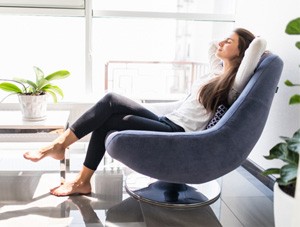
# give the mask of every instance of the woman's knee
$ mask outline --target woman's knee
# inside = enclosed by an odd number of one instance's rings
[[[117,97],[119,97],[121,96],[113,92],[109,92],[104,95],[104,96],[99,102],[103,101],[106,102],[110,103],[113,102],[119,98]]]

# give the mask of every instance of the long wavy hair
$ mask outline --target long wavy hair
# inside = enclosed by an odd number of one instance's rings
[[[217,108],[220,104],[228,105],[228,98],[229,92],[232,87],[236,74],[243,58],[246,50],[255,37],[252,33],[245,29],[241,28],[236,28],[233,32],[237,34],[239,38],[238,41],[239,56],[235,57],[231,62],[231,67],[225,72],[221,75],[213,78],[204,85],[199,89],[198,98],[199,102],[205,107],[207,111],[211,112],[215,112]]]

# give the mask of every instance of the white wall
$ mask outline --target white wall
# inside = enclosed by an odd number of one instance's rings
[[[237,0],[237,7],[236,11],[237,19],[236,26],[247,28],[255,34],[264,37],[268,41],[267,49],[280,56],[284,62],[284,66],[282,76],[279,85],[279,90],[274,99],[270,114],[264,131],[259,141],[250,155],[250,159],[265,169],[270,167],[274,167],[274,163],[279,166],[283,163],[264,160],[263,155],[267,155],[270,149],[277,143],[281,141],[279,136],[291,136],[300,126],[300,105],[296,105],[292,106],[288,105],[289,97],[296,92],[300,93],[300,89],[288,87],[284,85],[284,81],[288,79],[296,83],[300,83],[300,72],[299,68],[300,62],[300,51],[295,46],[295,42],[300,40],[300,36],[291,36],[284,33],[287,22],[300,16],[300,0],[253,0],[251,1]]]

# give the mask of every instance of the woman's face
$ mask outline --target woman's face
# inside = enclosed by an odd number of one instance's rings
[[[238,56],[239,56],[239,47],[238,49],[239,41],[239,37],[236,33],[232,33],[229,37],[219,43],[219,48],[217,49],[216,56],[224,61],[225,60],[231,60]]]

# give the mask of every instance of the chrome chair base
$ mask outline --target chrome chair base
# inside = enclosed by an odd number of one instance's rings
[[[171,183],[158,180],[146,176],[140,175],[140,177],[132,175],[126,178],[125,188],[128,194],[132,197],[138,200],[154,205],[166,207],[177,208],[191,208],[209,205],[213,203],[220,197],[221,189],[217,181],[216,180],[212,181],[202,184],[185,184]]]

